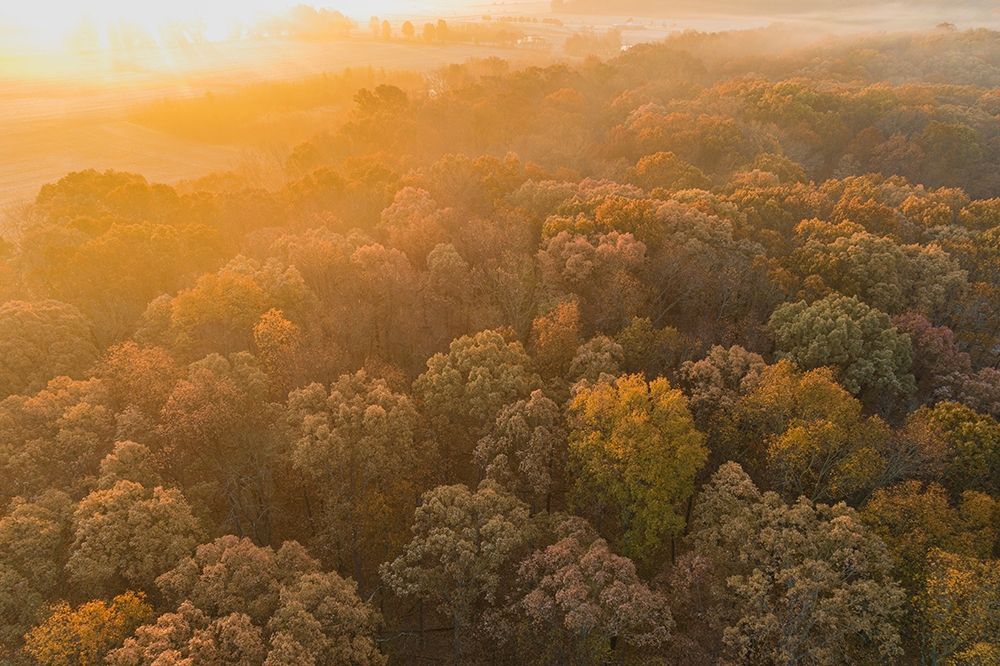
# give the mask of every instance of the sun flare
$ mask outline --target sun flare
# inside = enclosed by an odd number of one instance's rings
[[[299,3],[292,0],[244,0],[240,2],[206,2],[202,0],[171,0],[167,2],[138,2],[130,0],[91,0],[70,6],[63,0],[37,0],[33,2],[0,3],[0,26],[19,47],[45,51],[84,51],[155,45],[170,46],[181,40],[196,41],[216,41],[240,35],[258,20],[287,11]],[[353,17],[361,17],[372,11],[370,2],[338,2],[333,8]],[[403,3],[381,3],[387,5]]]

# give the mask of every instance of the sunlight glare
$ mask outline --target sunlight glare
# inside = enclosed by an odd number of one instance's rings
[[[229,37],[239,30],[269,15],[276,15],[302,3],[295,0],[243,0],[239,2],[194,0],[93,0],[71,5],[63,0],[33,0],[26,2],[0,3],[0,26],[13,33],[17,41],[30,48],[47,51],[104,49],[122,46],[141,46],[143,42],[161,45],[167,44],[181,33],[197,33],[202,40],[217,41]],[[353,0],[337,3],[331,7],[353,17],[362,16],[370,9],[371,3]]]

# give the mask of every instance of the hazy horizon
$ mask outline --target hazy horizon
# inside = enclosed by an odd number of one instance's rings
[[[305,3],[294,0],[248,0],[235,7],[226,3],[205,5],[194,0],[180,0],[171,3],[127,2],[120,0],[96,0],[72,9],[59,0],[41,0],[30,3],[9,3],[0,7],[0,50],[61,51],[82,34],[111,47],[109,36],[128,28],[162,44],[166,32],[193,28],[210,41],[221,41],[243,34],[261,21],[272,19],[303,5],[342,13],[363,28],[371,15],[391,20],[447,18],[473,20],[488,16],[553,16],[572,22],[586,16],[610,20],[659,22],[672,29],[737,29],[784,22],[829,23],[831,29],[891,30],[930,27],[941,22],[951,22],[961,28],[1000,23],[1000,4],[985,0],[960,0],[951,3],[923,0],[872,2],[857,0],[837,4],[828,0],[758,0],[752,3],[718,0],[712,2],[631,0],[609,3],[598,0],[515,0],[507,2],[486,2],[475,0],[385,0]]]

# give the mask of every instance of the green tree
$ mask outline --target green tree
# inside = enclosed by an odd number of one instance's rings
[[[621,368],[625,360],[623,347],[613,339],[603,335],[597,335],[579,346],[570,364],[567,376],[571,381],[576,382],[582,381],[595,382],[602,380],[612,380],[621,374]]]
[[[798,231],[803,240],[794,257],[796,268],[813,290],[818,289],[817,280],[826,288],[848,296],[856,296],[875,308],[891,314],[898,314],[905,310],[915,310],[931,315],[942,311],[966,286],[966,274],[939,246],[899,245],[890,238],[870,234],[849,223],[834,225],[810,221],[799,224]]]
[[[894,397],[906,397],[914,392],[915,386],[910,370],[912,350],[909,338],[895,329],[887,314],[867,305],[855,297],[831,295],[811,304],[802,301],[783,305],[776,309],[767,325],[777,347],[779,358],[787,358],[804,370],[827,366],[836,368],[838,380],[850,391],[871,403],[885,404]]]
[[[624,370],[629,373],[641,372],[648,377],[671,376],[683,362],[696,352],[696,343],[675,328],[669,327],[655,328],[650,319],[634,317],[615,336],[615,341],[621,345],[624,355]]]
[[[475,443],[493,423],[502,406],[528,396],[539,383],[538,378],[529,371],[530,359],[519,342],[508,342],[500,331],[483,331],[471,336],[464,336],[452,342],[447,353],[437,353],[427,361],[427,370],[413,382],[413,392],[442,446],[443,462],[459,475],[468,468]]]

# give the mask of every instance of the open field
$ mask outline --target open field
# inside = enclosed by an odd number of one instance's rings
[[[354,40],[324,44],[271,42],[215,44],[186,52],[137,53],[128,63],[95,56],[55,67],[31,77],[10,75],[11,63],[0,69],[0,154],[7,156],[0,168],[0,207],[31,198],[42,184],[58,179],[70,171],[89,168],[137,171],[153,181],[170,182],[233,167],[250,146],[223,145],[181,139],[137,124],[129,119],[134,109],[152,101],[229,91],[254,82],[288,80],[349,68],[374,67],[384,70],[427,71],[466,59],[498,56],[515,62],[548,57],[541,54],[494,46],[410,44]],[[102,74],[87,85],[72,85],[73,78],[84,70]]]

